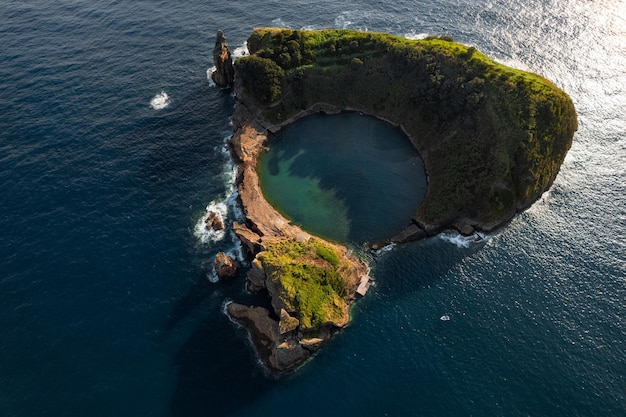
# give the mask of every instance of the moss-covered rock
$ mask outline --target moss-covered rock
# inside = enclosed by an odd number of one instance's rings
[[[566,93],[541,76],[507,67],[492,60],[473,48],[440,38],[410,40],[387,34],[341,30],[306,31],[263,27],[254,31],[247,42],[251,55],[236,61],[236,77],[240,82],[237,96],[251,107],[260,109],[264,125],[285,125],[322,104],[341,109],[355,109],[379,117],[402,127],[423,158],[428,177],[428,190],[413,219],[416,224],[431,233],[453,225],[463,228],[469,226],[488,231],[511,219],[516,212],[529,206],[553,183],[577,128],[577,118],[572,101]]]
[[[357,283],[352,261],[344,256],[339,257],[337,249],[321,240],[314,238],[304,242],[288,239],[268,243],[265,251],[258,255],[267,276],[267,286],[270,291],[274,308],[279,315],[284,316],[280,310],[284,310],[299,320],[300,330],[305,332],[318,330],[322,326],[344,327],[348,322],[350,298],[353,298],[353,289]]]

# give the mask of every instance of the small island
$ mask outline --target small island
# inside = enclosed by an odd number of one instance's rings
[[[247,222],[232,226],[252,260],[247,286],[254,291],[266,291],[271,300],[271,309],[228,304],[228,314],[248,330],[261,360],[271,373],[281,374],[297,368],[349,321],[349,305],[368,287],[368,265],[345,246],[314,237],[289,222],[264,199],[256,170],[257,158],[269,142],[268,138],[282,127],[308,115],[353,110],[374,116],[400,127],[423,158],[428,181],[427,194],[402,232],[374,244],[399,243],[425,238],[451,228],[468,235],[476,231],[489,232],[501,227],[539,198],[552,185],[577,130],[577,116],[569,95],[541,76],[507,67],[490,59],[472,47],[458,44],[448,37],[432,37],[421,40],[411,40],[388,34],[329,29],[316,31],[266,28],[255,29],[247,42],[250,54],[234,62],[234,85],[237,102],[233,119],[234,134],[229,143],[238,166],[238,192]],[[223,36],[215,51],[224,51]]]

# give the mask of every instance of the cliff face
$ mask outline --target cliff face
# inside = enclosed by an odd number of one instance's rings
[[[223,87],[232,86],[234,82],[234,69],[230,51],[222,30],[217,30],[215,46],[213,50],[213,55],[214,65],[216,69],[212,74],[212,78],[216,85]]]
[[[238,97],[242,105],[259,110],[261,123],[276,128],[318,109],[355,109],[381,118],[402,127],[424,159],[428,180],[427,194],[413,216],[412,223],[396,240],[408,240],[434,234],[445,228],[453,227],[468,234],[475,229],[490,231],[509,221],[515,214],[531,205],[554,181],[577,128],[577,118],[572,101],[563,91],[541,76],[507,67],[493,61],[473,48],[439,38],[413,41],[391,35],[343,30],[303,31],[284,29],[256,29],[247,42],[252,55],[237,61],[236,70],[240,84]]]

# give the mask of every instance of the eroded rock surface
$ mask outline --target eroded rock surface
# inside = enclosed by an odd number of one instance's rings
[[[270,311],[262,307],[250,307],[240,304],[232,303],[227,306],[227,313],[249,332],[253,343],[262,362],[273,373],[282,373],[290,371],[302,364],[311,354],[311,350],[303,347],[295,336],[289,332],[281,334],[278,321],[271,317]],[[321,346],[321,342],[317,347]]]
[[[223,230],[225,226],[222,217],[219,213],[214,211],[210,211],[205,222],[206,228],[216,230],[216,231]]]
[[[236,261],[230,256],[223,252],[219,252],[216,256],[213,264],[215,271],[217,275],[220,279],[226,279],[231,278],[235,276],[238,268]]]

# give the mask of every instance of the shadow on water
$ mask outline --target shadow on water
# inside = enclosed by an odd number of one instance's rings
[[[208,300],[211,295],[214,291],[214,285],[205,277],[201,275],[196,281],[176,304],[169,316],[163,332],[167,336],[182,322],[198,309],[204,302]]]
[[[266,393],[276,382],[267,378],[250,353],[250,348],[243,342],[244,338],[243,332],[237,330],[224,314],[213,314],[201,321],[175,357],[175,365],[178,370],[178,381],[172,397],[170,415],[174,417],[226,416],[234,412],[239,408],[255,401]]]
[[[174,358],[174,366],[178,373],[177,380],[172,396],[169,415],[173,417],[218,416],[226,416],[247,405],[256,401],[280,381],[268,377],[259,365],[247,338],[246,332],[231,322],[222,310],[224,300],[229,299],[249,304],[262,305],[268,301],[242,291],[242,284],[245,278],[245,271],[240,271],[236,277],[229,281],[218,284],[211,284],[202,273],[174,306],[164,327],[164,336],[173,337],[177,330],[184,327],[185,322],[193,320],[194,326],[188,337],[181,343]],[[221,296],[214,298],[217,291]]]

